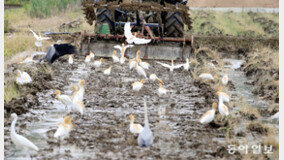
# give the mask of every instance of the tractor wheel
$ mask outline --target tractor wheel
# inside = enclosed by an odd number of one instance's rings
[[[114,30],[114,23],[113,18],[110,11],[107,9],[103,8],[99,8],[97,12],[97,20],[96,24],[99,23],[106,23],[110,26],[109,27],[111,34]]]
[[[165,19],[165,25],[164,27],[165,31],[165,35],[168,37],[183,37],[184,25],[183,21],[180,15],[180,13],[176,12],[170,12],[168,13],[167,14],[167,15]]]

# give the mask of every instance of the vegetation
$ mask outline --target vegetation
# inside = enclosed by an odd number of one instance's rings
[[[261,13],[243,12],[239,13],[231,12],[206,11],[205,11],[191,11],[193,21],[193,25],[192,23],[193,29],[188,33],[196,35],[222,35],[237,36],[260,37],[278,37],[279,29],[279,14],[271,13]]]
[[[61,12],[64,12],[73,5],[74,5],[78,4],[78,0],[62,0],[58,1],[52,0],[29,0],[31,1],[24,6],[24,7],[26,11],[30,16],[35,17],[43,18],[44,17],[52,16],[56,15]]]
[[[244,65],[244,70],[247,76],[249,76],[252,78],[254,86],[255,86],[253,92],[261,97],[261,99],[272,100],[277,103],[279,103],[279,54],[278,50],[275,50],[267,47],[265,48],[260,46],[256,46],[254,51],[247,53],[247,60],[245,64]]]
[[[5,90],[4,95],[4,99],[7,103],[8,102],[13,98],[18,97],[21,95],[17,85],[15,82],[11,82],[9,81],[5,83],[4,91]]]
[[[5,0],[4,3],[7,4],[23,4],[28,2],[30,0]]]
[[[69,32],[74,32],[84,30],[91,31],[94,27],[89,25],[84,21],[84,16],[82,12],[79,8],[75,8],[68,10],[63,13],[59,13],[58,15],[44,18],[33,18],[28,15],[22,7],[21,9],[17,9],[5,10],[5,32],[9,32],[5,34],[4,43],[5,48],[4,52],[5,58],[9,58],[13,55],[18,53],[32,49],[36,49],[34,44],[35,40],[32,34],[29,30],[29,27],[33,29],[34,31],[39,32],[51,31],[52,32],[57,32],[61,31],[60,26],[64,23],[80,19],[81,23],[80,27],[63,30]],[[53,42],[49,41],[45,41],[43,46],[47,46]],[[7,38],[11,35],[12,38]],[[47,48],[43,48],[44,51]]]

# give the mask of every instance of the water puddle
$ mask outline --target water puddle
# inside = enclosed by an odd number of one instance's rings
[[[233,59],[223,59],[224,62],[229,62],[230,65],[226,65],[225,68],[229,69],[228,77],[231,79],[233,84],[234,84],[235,90],[231,90],[227,91],[231,94],[231,99],[235,101],[240,101],[238,100],[244,99],[250,106],[255,107],[260,109],[262,108],[267,109],[271,105],[268,101],[260,100],[257,96],[252,93],[253,87],[253,85],[249,85],[250,80],[245,76],[244,72],[240,69],[239,69],[244,61],[243,60]],[[274,124],[275,124],[277,128],[279,127],[279,123],[274,123],[277,121],[267,121],[267,118],[262,117],[262,121]],[[239,109],[241,108],[237,106],[235,109]]]

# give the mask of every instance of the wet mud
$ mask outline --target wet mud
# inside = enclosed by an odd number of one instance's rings
[[[222,144],[224,141],[224,133],[214,125],[201,125],[198,121],[202,114],[209,109],[213,100],[214,96],[211,96],[213,90],[201,83],[194,81],[187,71],[177,70],[172,74],[164,68],[153,61],[148,61],[152,67],[147,71],[148,75],[154,73],[163,80],[165,88],[171,90],[169,94],[160,98],[157,93],[158,86],[147,80],[140,93],[133,93],[131,85],[133,82],[138,80],[136,71],[130,71],[127,64],[122,65],[114,63],[111,75],[107,76],[103,75],[103,70],[109,67],[113,63],[109,60],[105,59],[101,68],[95,68],[84,63],[84,57],[76,55],[74,64],[70,66],[66,61],[66,58],[62,58],[51,65],[51,78],[35,79],[36,83],[43,85],[45,87],[38,89],[35,85],[34,87],[39,90],[33,95],[38,102],[34,104],[30,104],[26,101],[20,99],[22,106],[28,106],[29,112],[19,116],[17,128],[20,128],[20,133],[31,139],[41,150],[32,156],[37,159],[76,159],[80,158],[89,159],[135,159],[139,158],[156,159],[197,159],[216,159],[229,156],[227,150]],[[87,80],[84,102],[86,109],[86,113],[82,116],[76,113],[68,114],[75,119],[74,128],[70,134],[70,138],[60,142],[52,137],[57,127],[56,122],[66,114],[65,107],[53,97],[51,95],[55,89],[60,89],[65,94],[71,95],[70,87],[81,79]],[[137,143],[137,136],[133,136],[129,131],[129,115],[133,114],[136,118],[137,123],[143,124],[143,95],[147,98],[148,109],[150,125],[155,137],[153,146],[148,149],[140,149]],[[11,121],[8,116],[5,121],[5,156],[11,155],[15,150],[10,140],[9,131]],[[5,108],[8,115],[15,110],[9,109],[9,103]],[[165,108],[165,114],[161,114],[163,110]],[[46,64],[36,64],[41,66]]]
[[[48,74],[50,67],[45,64],[31,64],[25,65],[15,64],[11,64],[13,65],[9,65],[7,70],[5,70],[5,83],[14,83],[21,95],[20,97],[14,98],[10,101],[8,102],[5,101],[5,112],[10,113],[16,112],[19,115],[28,112],[28,110],[30,106],[39,105],[39,102],[37,98],[36,99],[36,94],[45,90],[53,88],[51,83],[49,82],[52,80],[52,76],[49,72]],[[15,81],[16,77],[16,70],[18,69],[23,70],[30,74],[31,78],[32,76],[33,83],[24,85],[24,86],[17,85]]]
[[[258,50],[247,53],[245,57],[246,61],[243,66],[242,70],[243,70],[246,76],[251,78],[251,83],[254,87],[252,92],[257,95],[263,99],[272,101],[275,103],[279,103],[279,54],[278,56],[279,51],[278,50],[268,49],[264,49],[260,51],[259,50]],[[259,53],[260,52],[260,54],[256,54]],[[263,77],[261,78],[258,77]]]

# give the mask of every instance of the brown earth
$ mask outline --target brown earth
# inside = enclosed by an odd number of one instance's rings
[[[241,7],[248,8],[258,7],[263,8],[279,8],[279,0],[261,0],[263,1],[257,0],[189,0],[188,4],[186,5],[193,7],[214,7],[218,8],[230,7],[234,7],[243,8]]]

